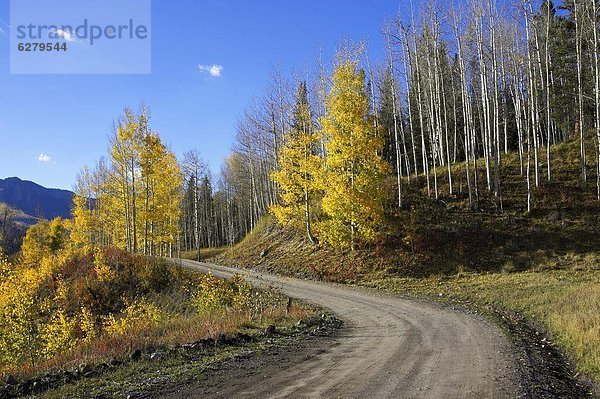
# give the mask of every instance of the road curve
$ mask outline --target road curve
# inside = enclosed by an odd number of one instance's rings
[[[223,278],[240,273],[255,285],[276,287],[288,296],[329,309],[346,322],[346,326],[335,342],[317,355],[300,358],[300,363],[276,368],[256,379],[249,376],[247,382],[237,380],[231,387],[226,386],[210,397],[237,398],[427,398],[516,398],[522,396],[518,384],[517,361],[513,347],[499,329],[481,317],[422,301],[406,299],[350,287],[276,276],[253,271],[183,260],[181,266],[207,272]]]

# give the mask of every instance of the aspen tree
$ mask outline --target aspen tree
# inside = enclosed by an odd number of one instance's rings
[[[315,153],[319,142],[319,137],[314,130],[312,114],[308,100],[307,86],[305,82],[300,82],[298,88],[291,131],[285,138],[284,144],[279,154],[278,169],[271,175],[281,189],[281,203],[270,208],[282,224],[289,224],[304,228],[311,243],[316,243],[312,230],[312,208],[318,191],[315,180],[321,168],[321,158]]]
[[[583,82],[582,75],[583,67],[582,44],[583,40],[582,36],[581,17],[581,5],[579,4],[579,0],[574,0],[574,12],[576,53],[577,59],[577,76],[578,98],[578,104],[579,116],[578,127],[580,143],[580,159],[582,184],[585,186],[587,179],[586,163],[585,140],[584,134],[585,130],[584,118],[583,89]]]
[[[322,204],[327,219],[321,223],[319,229],[324,239],[336,247],[355,249],[357,240],[372,241],[377,237],[377,229],[383,221],[383,194],[382,183],[389,166],[377,154],[382,150],[383,140],[374,132],[372,117],[369,113],[369,99],[365,89],[365,73],[358,69],[358,62],[352,59],[339,60],[332,78],[332,87],[327,98],[327,113],[320,123],[327,138],[326,148],[327,152],[326,169],[322,183],[325,192]]]

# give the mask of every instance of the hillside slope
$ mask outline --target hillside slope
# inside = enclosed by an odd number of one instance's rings
[[[16,177],[12,177],[4,179],[0,179],[0,201],[33,217],[40,217],[46,219],[52,219],[56,217],[69,218],[71,214],[72,199],[74,194],[70,191],[66,190],[46,188],[33,182],[22,180]]]
[[[469,208],[464,175],[464,164],[453,164],[454,182],[454,195],[449,195],[448,183],[443,171],[438,173],[440,195],[438,200],[427,196],[424,176],[404,182],[404,207],[399,212],[390,202],[386,225],[382,227],[383,237],[375,244],[344,253],[322,246],[311,245],[301,232],[278,225],[272,217],[267,217],[240,243],[215,259],[222,264],[261,268],[265,270],[336,281],[351,281],[373,277],[394,276],[421,277],[469,272],[521,271],[535,269],[568,267],[578,260],[592,264],[600,255],[600,203],[596,198],[595,176],[591,177],[586,187],[582,187],[579,178],[578,143],[574,141],[554,146],[551,153],[554,172],[552,182],[548,183],[542,174],[540,187],[533,190],[533,208],[531,213],[526,213],[526,180],[519,172],[519,159],[515,153],[504,157],[502,168],[503,210],[498,209],[492,195],[485,187],[484,169],[480,170],[479,201]],[[390,184],[390,199],[395,188]]]

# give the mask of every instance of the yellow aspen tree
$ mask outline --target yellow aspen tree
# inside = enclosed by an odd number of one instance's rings
[[[298,89],[293,117],[293,123],[291,131],[285,138],[285,142],[278,155],[278,169],[270,175],[280,188],[280,204],[271,207],[271,212],[276,216],[280,223],[305,229],[309,240],[315,244],[315,240],[312,230],[313,208],[317,199],[318,192],[315,182],[315,176],[321,168],[322,160],[315,152],[320,138],[313,130],[312,114],[308,100],[306,82],[300,82]]]
[[[69,241],[69,231],[67,227],[67,223],[60,218],[56,218],[51,221],[41,221],[29,228],[24,238],[22,248],[22,264],[29,267],[38,267],[44,258],[49,258],[55,255],[67,245]]]
[[[162,158],[164,158],[166,151],[157,134],[146,134],[142,140],[142,145],[140,159],[142,189],[140,192],[141,197],[140,227],[138,230],[143,232],[143,252],[146,254],[153,254],[156,234],[159,227],[158,222],[161,217],[160,212],[160,207],[157,201],[156,193],[159,184],[158,177],[161,168]]]
[[[322,203],[323,210],[327,217],[320,225],[319,231],[326,240],[335,247],[354,250],[357,241],[370,242],[377,238],[377,229],[384,221],[384,198],[383,181],[389,170],[389,165],[380,157],[383,147],[383,138],[377,134],[369,108],[369,98],[366,92],[365,75],[364,71],[358,68],[358,62],[353,60],[343,60],[338,62],[333,74],[331,89],[326,99],[326,113],[321,122],[323,133],[326,138],[326,155],[325,168],[321,182],[325,193]]]
[[[70,237],[74,244],[87,250],[95,248],[98,244],[100,236],[97,217],[98,213],[98,200],[94,201],[95,194],[89,169],[85,166],[77,178],[75,194],[73,201],[72,220]]]
[[[42,354],[44,344],[39,333],[43,329],[44,323],[43,315],[49,311],[49,304],[47,300],[42,300],[38,294],[40,284],[46,277],[34,268],[24,268],[18,272],[12,271],[0,282],[0,369],[12,365],[20,365],[26,363],[34,365]]]
[[[141,210],[139,220],[140,224],[138,231],[143,232],[143,252],[150,255],[164,255],[167,250],[171,253],[179,233],[179,222],[181,210],[183,174],[175,156],[162,142],[157,133],[147,133],[143,139],[140,154],[140,171],[141,179],[140,202]]]
[[[93,232],[92,225],[92,211],[87,207],[88,199],[79,195],[75,195],[73,199],[74,206],[72,211],[73,221],[73,229],[71,232],[71,237],[75,245],[88,249],[92,247],[92,236]]]
[[[152,242],[158,244],[159,250],[161,255],[172,255],[173,248],[179,234],[179,222],[181,211],[183,176],[181,169],[174,154],[162,144],[159,139],[160,144],[157,148],[155,173],[152,203],[152,213],[151,226]]]
[[[117,240],[116,245],[123,246],[130,252],[138,252],[138,234],[137,230],[138,224],[138,205],[137,201],[139,188],[139,179],[138,181],[141,142],[143,135],[140,121],[147,122],[147,116],[137,116],[131,111],[126,108],[124,116],[117,125],[115,134],[111,140],[111,155],[112,172],[108,187],[110,200],[109,205],[113,227],[123,228],[115,231]]]

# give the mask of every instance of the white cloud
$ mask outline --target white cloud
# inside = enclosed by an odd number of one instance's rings
[[[213,77],[220,77],[223,69],[223,66],[215,64],[211,65],[205,65],[200,64],[198,67],[201,73],[208,73]]]
[[[67,41],[74,41],[75,39],[73,33],[59,28],[55,29],[51,32],[51,33],[57,37],[60,37]]]
[[[48,154],[42,153],[37,157],[38,161],[46,163],[48,163],[52,162],[52,158]]]

